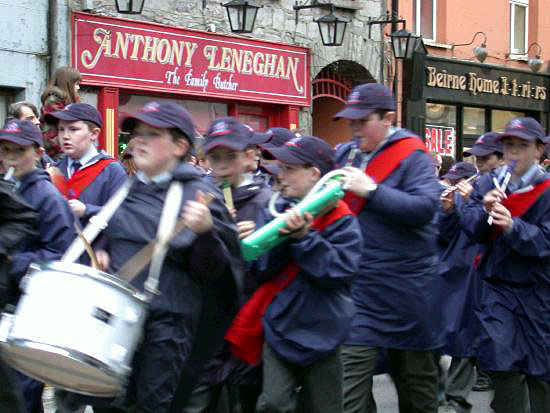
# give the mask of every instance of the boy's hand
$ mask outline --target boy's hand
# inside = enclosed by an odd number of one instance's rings
[[[237,223],[237,226],[239,235],[239,239],[244,239],[255,231],[256,226],[254,221],[242,221]]]
[[[364,171],[354,167],[345,167],[344,170],[348,172],[349,175],[346,179],[343,188],[345,191],[349,191],[355,194],[360,197],[366,197],[367,194],[375,189],[376,189],[376,184],[372,178],[364,173]]]
[[[443,191],[442,195],[440,196],[440,200],[442,207],[445,212],[448,212],[452,210],[455,206],[454,195],[454,191],[446,191],[448,192]]]
[[[196,234],[199,235],[207,232],[211,230],[213,226],[212,215],[211,217],[210,211],[207,205],[208,201],[204,194],[200,191],[197,192],[197,201],[187,201],[181,213],[187,227]]]
[[[492,208],[488,214],[493,217],[493,224],[502,227],[503,231],[507,232],[511,230],[513,226],[513,219],[509,210],[505,206],[498,202],[493,204]]]
[[[297,210],[291,209],[287,214],[285,221],[285,228],[281,229],[280,231],[282,234],[289,235],[289,237],[296,239],[300,239],[307,235],[312,224],[314,220],[312,215],[308,214],[302,215]]]
[[[83,217],[86,211],[86,205],[80,201],[76,199],[72,199],[68,201],[69,207],[71,208],[75,215],[79,217],[79,218]]]
[[[502,191],[499,189],[493,189],[486,194],[483,199],[483,205],[487,212],[490,212],[495,204],[498,203],[507,198],[506,194]]]
[[[95,254],[97,259],[97,263],[100,271],[107,272],[110,264],[110,257],[108,253],[103,250],[99,250],[95,252]]]
[[[469,198],[473,191],[473,186],[468,182],[458,182],[460,183],[456,184],[457,190],[461,196],[465,199]]]

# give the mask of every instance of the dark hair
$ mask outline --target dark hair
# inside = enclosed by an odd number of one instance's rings
[[[23,107],[27,107],[32,110],[33,114],[38,118],[40,116],[37,107],[33,104],[29,102],[23,101],[19,101],[21,102],[16,102],[11,104],[8,108],[8,117],[11,118],[19,119],[22,115],[21,111]]]
[[[192,154],[193,156],[193,144],[192,139],[191,139],[185,134],[178,129],[174,128],[169,128],[168,131],[170,134],[174,142],[179,141],[177,140],[186,139],[189,144],[189,148],[185,155],[181,157],[181,160],[186,161],[192,160],[191,159]]]
[[[380,109],[376,109],[373,113],[378,114],[380,119],[383,119],[386,115],[387,113],[391,112],[395,112],[395,110]]]
[[[81,81],[81,75],[79,71],[71,67],[59,67],[54,73],[50,80],[46,89],[41,96],[41,101],[45,102],[49,95],[55,95],[67,104],[72,103],[77,103],[79,99],[74,90],[74,86],[76,83]]]
[[[451,168],[455,162],[454,158],[450,156],[442,156],[442,163],[441,168],[439,172],[439,177],[441,177],[446,174]]]

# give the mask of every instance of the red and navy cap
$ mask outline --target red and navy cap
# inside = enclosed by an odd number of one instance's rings
[[[269,128],[267,132],[271,135],[269,141],[259,146],[265,159],[272,159],[272,156],[270,154],[270,150],[281,147],[287,142],[292,139],[296,137],[296,135],[286,128],[279,127]]]
[[[478,156],[486,156],[495,153],[503,153],[502,145],[499,140],[501,133],[495,132],[487,132],[479,137],[476,141],[472,148],[468,150],[463,152],[463,156],[469,156],[473,155]]]
[[[250,136],[254,133],[251,128],[243,124],[233,117],[224,117],[217,119],[211,123],[205,136],[204,149],[205,153],[206,153],[219,146],[228,148],[237,151],[243,151],[246,147],[250,145]]]
[[[396,103],[391,90],[384,85],[379,83],[367,83],[355,87],[348,97],[346,105],[343,110],[334,115],[332,119],[337,120],[341,118],[350,119],[363,119],[376,110],[381,110],[396,111]]]
[[[39,128],[29,120],[19,120],[13,119],[8,121],[2,130],[0,130],[0,141],[8,141],[16,144],[25,146],[35,144],[42,148],[43,144],[43,137]]]
[[[459,162],[454,164],[446,174],[442,176],[442,178],[455,180],[456,179],[468,178],[476,174],[477,171],[474,165],[468,162]]]
[[[312,136],[300,136],[292,139],[287,142],[281,147],[270,150],[271,155],[276,159],[284,163],[295,164],[309,165],[317,167],[323,175],[334,169],[334,158],[335,154],[333,148],[322,139]]]
[[[102,127],[102,117],[98,110],[92,105],[84,103],[74,103],[66,106],[61,111],[55,112],[45,115],[44,119],[48,123],[56,124],[59,120],[70,121],[88,121],[93,123],[100,128]]]
[[[545,133],[540,123],[533,118],[529,117],[525,117],[521,118],[516,118],[507,123],[504,133],[499,136],[499,141],[506,137],[514,137],[529,141],[534,141],[538,140],[543,143],[545,142]]]
[[[186,136],[189,141],[193,144],[196,133],[196,129],[190,114],[185,108],[177,104],[170,102],[165,103],[153,102],[148,102],[137,114],[128,116],[121,122],[121,129],[126,132],[132,132],[138,123],[141,122],[153,127],[158,128],[176,129]]]

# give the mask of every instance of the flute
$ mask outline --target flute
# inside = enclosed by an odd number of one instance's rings
[[[507,186],[509,183],[511,179],[512,173],[515,167],[515,162],[514,160],[510,166],[508,166],[508,167],[502,183],[502,185],[498,182],[496,178],[493,178],[493,182],[496,188],[500,190],[504,193],[506,192]],[[489,216],[487,221],[489,225],[493,225],[493,216]]]
[[[11,179],[13,176],[15,169],[13,166],[10,166],[2,179],[6,181],[11,180]]]
[[[458,185],[452,185],[454,186],[450,186],[443,191],[441,195],[441,197],[444,197],[457,190],[458,189]],[[474,180],[479,177],[479,174],[475,174],[461,182],[466,183],[468,183]]]

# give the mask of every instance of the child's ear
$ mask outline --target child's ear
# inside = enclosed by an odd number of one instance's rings
[[[178,158],[183,158],[187,153],[190,147],[190,142],[186,139],[178,139],[174,141],[174,143],[176,147],[175,153]]]
[[[35,147],[35,151],[36,155],[40,158],[45,153],[45,149],[42,147]]]
[[[321,173],[320,169],[317,167],[313,167],[309,169],[311,170],[313,174],[313,178],[317,181],[319,180],[322,174]]]

